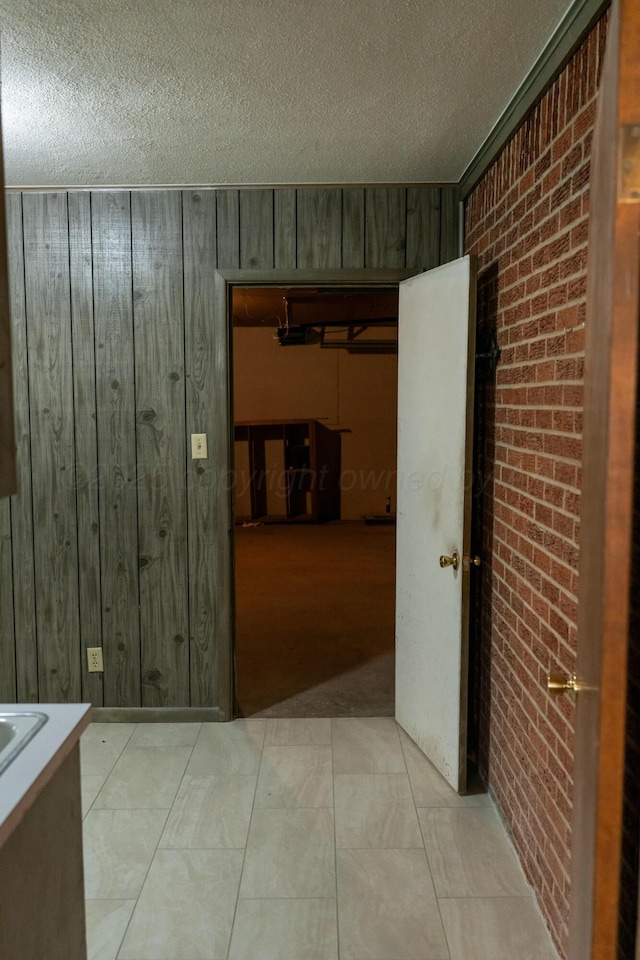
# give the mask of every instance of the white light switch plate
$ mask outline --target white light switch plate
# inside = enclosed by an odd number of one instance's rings
[[[192,434],[191,437],[192,455],[192,459],[208,459],[207,444],[207,434]]]

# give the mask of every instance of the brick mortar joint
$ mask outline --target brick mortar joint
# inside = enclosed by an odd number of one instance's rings
[[[518,769],[525,775],[527,771],[527,767],[523,766],[516,758],[518,765]],[[553,803],[553,797],[551,796],[551,792],[547,790],[545,793],[546,797]],[[565,790],[561,790],[562,795],[565,800],[569,801],[569,798]],[[567,777],[572,781],[569,785],[570,792],[573,786],[573,777]],[[529,816],[535,816],[534,810],[529,809]],[[556,778],[551,774],[556,785],[560,786]],[[541,833],[545,834],[544,826],[540,825]],[[533,789],[534,784],[530,782],[530,778],[526,778],[529,782]],[[550,819],[549,821],[551,824],[552,822]],[[539,819],[537,823],[540,823]],[[557,804],[556,807],[557,810]]]
[[[535,818],[541,833],[545,835],[548,827],[557,835],[558,839],[562,839],[558,831],[552,818],[546,816],[545,823],[543,823],[535,807],[530,812],[531,816]],[[548,796],[548,802],[552,803],[560,818],[570,833],[571,831],[571,825],[566,820],[552,797]],[[570,850],[562,852],[567,854],[570,863]],[[572,788],[574,778],[569,776]],[[565,876],[569,879],[568,871]]]
[[[498,219],[485,224],[481,220],[468,231],[469,237],[483,227],[476,240],[486,239],[491,232],[497,232],[500,236],[508,233],[520,223],[522,218],[516,223],[506,223],[519,204],[525,201],[532,189],[521,195]],[[559,205],[553,207],[549,214],[530,229],[539,229],[553,217],[561,213],[574,202],[578,199],[582,200],[590,191],[590,185],[588,180],[586,184],[570,192]],[[523,217],[534,214],[544,202],[551,199],[553,194],[565,187],[569,186],[577,171],[573,170],[540,195],[535,204],[530,206],[524,213]],[[581,212],[572,226],[576,225],[588,215]]]
[[[544,522],[530,515],[516,506],[504,501],[499,501],[513,514],[515,518],[520,518],[524,520],[528,523],[535,524],[543,533],[547,532],[552,536],[557,537],[567,546],[579,549],[579,543],[572,539],[547,526]],[[528,543],[532,543],[529,537],[525,535],[513,525],[513,522],[501,517],[497,517],[498,522],[502,524],[506,529],[511,531],[516,534]],[[542,545],[536,542],[536,547],[551,556],[556,556]],[[514,551],[525,560],[527,559],[517,550]],[[499,540],[508,546],[501,537],[496,533]],[[575,522],[577,518],[571,517],[570,519]]]
[[[566,801],[569,807],[570,795],[572,791],[574,777],[566,770],[562,764],[559,765],[566,775],[567,785],[568,790],[563,788],[557,779],[553,774],[549,775],[553,777],[555,785],[558,785],[562,799]],[[524,767],[520,764],[517,754],[512,750],[510,751],[523,771],[525,781],[531,785],[531,778],[530,774],[531,768],[528,764]],[[555,810],[564,823],[569,827],[570,825],[560,810],[554,798],[550,796],[550,791],[546,789],[545,793],[554,805]],[[506,737],[501,740],[505,745],[509,746],[509,742]]]
[[[519,436],[533,437],[537,436],[561,438],[576,440],[581,440],[582,436],[559,428],[547,427],[526,426],[502,420],[495,425],[498,430],[511,430]],[[508,443],[504,440],[496,439],[496,444],[507,450],[525,450],[536,455],[551,457],[559,463],[565,463],[571,466],[582,466],[582,460],[556,453],[551,454],[544,451],[521,446],[514,443]],[[503,461],[497,461],[503,466],[508,466]]]
[[[518,487],[506,480],[502,480],[498,481],[519,495],[521,494],[525,496],[536,505],[538,504],[547,508],[558,514],[576,522],[580,522],[580,514],[575,514],[563,507],[554,504]],[[508,507],[521,516],[523,512],[502,501],[499,502]],[[518,470],[511,468],[516,472],[524,476],[531,476],[526,471]],[[528,517],[528,514],[523,514]],[[556,531],[549,530],[555,533]]]
[[[534,187],[532,186],[527,192],[519,195],[510,206],[505,209],[498,219],[494,219],[491,223],[485,223],[496,206],[491,207],[470,229],[467,220],[467,214],[465,214],[465,232],[469,237],[478,230],[482,230],[477,239],[484,239],[488,233],[501,226],[500,234],[507,233],[514,225],[505,225],[505,220],[511,215],[518,204],[525,200]],[[545,199],[549,199],[555,191],[570,184],[571,180],[575,177],[578,167],[567,174],[551,187],[541,194],[536,204],[526,211],[525,215],[533,212]],[[569,194],[560,206],[555,208],[549,217],[560,212],[573,201],[578,198],[582,199],[590,190],[590,184],[588,180],[584,185]],[[533,162],[527,169],[512,185],[511,190],[526,177],[535,164]],[[553,166],[542,174],[543,178],[549,174],[555,167],[561,164],[566,155],[565,154],[554,162]],[[590,134],[586,134],[580,142],[585,141]],[[471,211],[469,211],[469,219],[471,216]],[[541,221],[540,226],[546,221]]]
[[[524,576],[520,574],[515,574],[522,585],[526,586],[540,599],[549,604],[549,613],[557,614],[567,626],[576,627],[576,623],[563,614],[557,603],[548,598]],[[505,578],[496,573],[495,577],[497,582],[503,586],[505,590],[499,590],[498,594],[502,603],[517,616],[517,612],[505,595],[506,590],[511,596],[515,591]],[[537,614],[539,622],[544,622],[546,627],[549,627],[557,642],[562,644],[569,653],[573,652],[571,647],[567,647],[566,639],[559,635],[551,625],[548,618],[544,619]],[[557,589],[573,603],[578,603],[572,591],[557,586]],[[523,561],[527,562],[532,569],[543,574],[546,582],[556,586],[550,578],[524,558],[520,557]],[[494,604],[492,608],[499,613]],[[522,598],[518,597],[524,605]]]
[[[545,665],[536,655],[531,648],[523,644],[526,650],[536,662],[536,665],[543,674],[549,670],[549,664]],[[521,687],[523,692],[527,697],[532,706],[539,712],[539,703],[534,699],[525,683],[518,678]],[[512,648],[513,655],[531,678],[536,682],[540,679],[535,677],[522,657]],[[516,618],[526,626],[528,626],[516,612]],[[564,769],[566,769],[563,762],[557,757],[559,765]],[[543,734],[539,733],[539,728],[534,726],[535,731],[544,739]],[[544,745],[551,749],[547,741]]]
[[[511,362],[507,362],[501,361],[497,367],[497,371],[504,370],[516,370],[520,368],[531,368],[551,362],[577,360],[584,360],[585,356],[585,351],[581,351],[573,353],[564,353],[545,355],[538,358],[529,358],[515,359]],[[541,384],[563,385],[567,384],[574,385],[584,385],[584,377],[569,379],[560,379],[556,378],[546,381],[540,381]],[[524,345],[525,344],[517,343],[505,345],[501,348],[502,351]],[[566,336],[566,334],[558,334],[558,336]],[[554,339],[554,337],[549,337],[548,340]]]
[[[554,259],[547,261],[539,267],[534,268],[525,276],[518,276],[511,282],[504,285],[498,293],[498,303],[500,296],[512,291],[519,286],[525,286],[532,277],[537,277],[546,272],[571,260],[576,254],[584,252],[588,246],[588,241],[572,248]],[[566,283],[587,277],[587,267],[582,267],[564,278],[554,281],[547,287],[542,287],[528,293],[518,300],[514,301],[514,305],[528,302]],[[553,243],[557,239],[561,239],[560,235],[554,235],[553,239],[541,242],[538,246],[532,248],[521,257],[507,265],[507,270],[518,266],[529,257],[533,258],[536,253]],[[582,299],[577,297],[573,300]]]
[[[495,541],[499,542],[511,553],[515,553],[520,559],[542,575],[551,582],[553,582],[544,571],[539,568],[518,551],[516,548],[512,547],[495,532],[494,537]],[[578,569],[573,567],[560,557],[550,551],[541,544],[536,543],[535,546],[544,554],[559,564],[564,568],[577,576],[579,572]],[[565,593],[568,597],[573,598],[577,603],[577,597],[570,591],[556,583],[557,589]],[[506,527],[528,542],[533,543],[516,530],[505,523]],[[562,538],[566,544],[579,550],[579,545]],[[505,579],[498,576],[499,580],[504,583],[507,588],[511,589]],[[530,520],[531,518],[521,515]]]
[[[536,633],[531,626],[518,612],[507,598],[501,594],[501,600],[507,610],[532,634]],[[536,618],[541,623],[550,629],[552,633],[555,633],[549,622],[549,618],[538,613],[525,601],[519,598],[521,602]],[[521,640],[524,647],[537,662],[542,670],[548,669],[534,652],[532,647],[527,644],[520,636],[520,634],[516,634]],[[561,614],[556,605],[549,601],[538,591],[531,587],[532,593],[549,605],[549,613],[553,612]],[[575,660],[575,652],[569,648],[562,641],[558,641],[564,646],[564,652],[568,654],[571,659]],[[506,588],[513,594],[515,592],[505,583]],[[520,579],[529,586],[531,586],[522,576]],[[505,617],[501,614],[502,620],[508,623]],[[525,662],[521,661],[523,666],[527,670]],[[510,648],[516,656],[515,648]],[[559,657],[553,656],[554,661],[559,659]],[[551,652],[547,647],[547,652]]]
[[[537,404],[517,403],[510,401],[505,401],[495,405],[501,409],[509,409],[518,410],[522,409],[531,410],[535,412],[552,412],[563,413],[568,412],[583,413],[583,407],[574,405],[566,406],[548,403],[544,404]],[[500,390],[516,390],[529,389],[537,384],[526,384],[522,385],[514,384],[505,384],[497,387]],[[553,386],[561,386],[565,381],[561,381],[550,384]],[[546,386],[542,383],[540,386]]]
[[[524,627],[531,632],[531,627],[527,623],[520,615],[509,603],[505,600],[504,602],[516,619]],[[553,634],[557,635],[554,630],[550,623],[542,619],[542,617],[538,617],[541,623],[544,623]],[[523,667],[532,678],[533,680],[533,676],[527,668],[525,664],[518,658]],[[520,682],[519,685],[522,689],[526,691],[526,686]],[[557,610],[554,612],[559,613],[559,611]],[[513,656],[516,656],[515,652]],[[572,625],[575,626],[575,624]]]
[[[519,622],[529,631],[533,633],[532,629],[520,615],[506,599],[503,596],[502,599],[505,605]],[[537,614],[522,600],[523,605],[532,611],[539,621],[544,623],[555,636],[558,636],[548,621],[548,620],[541,617]],[[543,665],[531,650],[527,647],[532,656],[535,658],[542,670],[548,669]],[[551,610],[555,610],[555,612],[562,616],[561,612],[551,603],[549,605]],[[526,670],[530,672],[523,661],[519,657],[519,661]],[[513,652],[514,656],[517,656],[514,650]],[[526,690],[526,689],[523,685],[523,689]]]
[[[505,350],[522,346],[544,342],[546,346],[547,342],[576,331],[586,329],[586,323],[582,320],[580,323],[562,328],[558,328],[552,331],[544,331],[530,337],[501,344],[501,349]],[[518,321],[518,325],[525,326],[530,323],[534,323],[539,318],[536,314],[524,320]],[[568,356],[583,359],[585,355],[584,349],[571,354],[563,354],[559,356]],[[512,330],[516,327],[516,324],[511,324],[502,328],[503,331]],[[498,365],[498,369],[508,365],[501,361]],[[542,315],[543,317],[548,315],[549,311],[545,311]],[[539,359],[551,359],[546,356]],[[577,305],[575,302],[569,306]],[[585,301],[579,301],[580,304]]]
[[[501,440],[496,440],[496,446],[512,452],[524,453],[526,455],[541,456],[558,463],[562,465],[578,467],[582,467],[582,460],[577,460],[573,458],[547,453],[543,450],[538,450],[514,445]],[[568,489],[573,492],[580,493],[580,488],[565,483],[561,481],[557,481],[540,473],[534,472],[531,475],[551,483],[556,483],[564,489]],[[503,466],[510,466],[506,461],[496,458],[493,462],[498,465]],[[523,431],[528,435],[538,433],[536,429]]]
[[[519,286],[526,286],[531,277],[539,277],[542,273],[552,270],[555,266],[559,267],[571,260],[574,255],[585,252],[586,247],[583,243],[579,249],[576,247],[536,268],[532,268],[531,272],[525,276],[519,276],[501,288],[498,294],[498,303],[500,297],[511,292]],[[547,287],[542,287],[525,294],[510,306],[528,302],[567,283],[586,278],[587,268],[581,266],[578,270],[564,278],[554,281]],[[533,248],[516,261],[508,265],[506,269],[519,266],[528,256],[532,257],[540,250],[549,244],[548,240],[537,247]],[[574,300],[580,300],[577,296]]]

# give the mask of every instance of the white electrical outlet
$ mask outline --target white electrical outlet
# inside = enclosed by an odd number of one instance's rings
[[[207,434],[192,434],[191,437],[192,455],[192,459],[208,459],[207,444]]]
[[[102,647],[94,647],[90,648],[87,648],[88,672],[103,672],[104,669],[103,664],[103,654]]]

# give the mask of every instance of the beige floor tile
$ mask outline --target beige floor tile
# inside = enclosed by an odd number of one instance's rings
[[[87,947],[87,960],[116,960],[119,949],[136,902],[135,900],[86,900]]]
[[[129,723],[91,723],[82,735],[80,743],[81,755],[81,772],[83,776],[101,776],[106,779],[133,733],[137,725]]]
[[[508,842],[504,830],[492,808],[488,807],[466,808],[418,808],[418,813],[426,849],[438,897],[518,897],[531,895],[522,870]]]
[[[109,808],[168,808],[172,805],[191,753],[191,747],[152,747],[136,748],[127,746],[116,763],[94,803],[94,809]]]
[[[406,773],[406,768],[395,721],[391,718],[332,719],[332,729],[334,768],[334,774],[384,773]]]
[[[253,814],[248,840],[240,894],[241,898],[275,899],[284,898],[330,898],[335,896],[335,857],[333,811],[326,808],[313,809],[256,809]]]
[[[257,777],[244,775],[220,777],[192,777],[185,774],[167,822],[160,844],[160,848],[189,849],[228,848],[245,848],[254,799]]]
[[[406,850],[337,850],[339,939],[341,960],[447,960],[449,956],[437,902],[424,850],[410,849]]]
[[[441,899],[439,903],[451,954],[451,960],[541,960],[558,960],[558,954],[554,948],[534,900],[530,898],[511,899],[507,898],[472,898],[468,899]]]
[[[468,796],[460,796],[446,781],[407,734],[399,730],[408,773],[416,805],[420,807],[441,806],[486,806],[491,805],[491,801],[487,793],[481,793]]]
[[[333,783],[331,746],[307,745],[305,746],[264,746],[255,800],[256,807],[333,807]]]
[[[108,743],[122,750],[129,740],[138,725],[136,723],[104,722],[91,722],[81,736],[82,743]]]
[[[119,960],[226,960],[229,945],[243,858],[242,852],[235,850],[159,850],[154,858],[119,954]]]
[[[168,723],[139,723],[127,746],[134,747],[161,746],[194,746],[201,727],[200,723]]]
[[[357,775],[339,775],[335,777],[336,847],[341,848],[423,848],[422,836],[407,774],[361,774]]]
[[[289,719],[271,719],[267,720],[264,746],[288,746],[312,744],[321,745],[331,745],[331,720],[327,718],[293,718]]]
[[[229,960],[338,960],[336,903],[335,899],[316,899],[298,900],[286,899],[282,900],[251,900],[239,901],[233,930]]]
[[[266,720],[236,720],[230,723],[203,723],[186,771],[187,774],[195,776],[221,776],[231,774],[257,775],[259,768],[265,732]]]
[[[94,810],[87,814],[83,826],[84,867],[85,873],[85,896],[90,899],[132,899],[138,896],[165,824],[168,810]]]
[[[105,781],[105,778],[101,776],[81,776],[81,783],[82,815],[86,816]]]

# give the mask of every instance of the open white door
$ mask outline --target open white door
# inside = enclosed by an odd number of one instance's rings
[[[472,490],[473,398],[475,352],[476,259],[465,257],[400,283],[399,318],[397,558],[396,621],[396,719],[447,780],[459,793],[466,790],[467,690],[468,656],[470,514]],[[441,566],[440,557],[455,559],[450,566]]]

